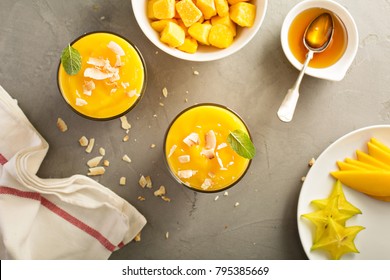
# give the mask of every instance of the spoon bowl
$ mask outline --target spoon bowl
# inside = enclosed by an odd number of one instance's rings
[[[312,21],[307,27],[304,34],[303,38],[303,42],[305,46],[308,50],[305,61],[298,77],[293,87],[289,89],[283,101],[278,110],[277,114],[280,120],[286,122],[290,122],[293,117],[299,96],[299,87],[307,67],[314,54],[323,51],[328,47],[330,42],[331,42],[334,28],[333,27],[333,19],[331,15],[327,12],[321,14]]]

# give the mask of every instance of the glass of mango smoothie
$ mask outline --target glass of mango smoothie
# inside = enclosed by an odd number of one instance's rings
[[[81,36],[71,43],[70,46],[79,52],[81,59],[81,69],[75,74],[68,74],[64,68],[63,62],[60,62],[58,69],[58,87],[63,97],[73,110],[84,117],[95,120],[110,120],[121,116],[127,113],[139,102],[143,95],[146,87],[146,65],[142,56],[138,49],[129,41],[121,36],[110,32],[92,32]]]
[[[164,157],[170,172],[175,179],[181,184],[195,191],[211,193],[222,191],[231,187],[241,180],[247,171],[251,163],[251,159],[245,158],[237,154],[227,141],[230,132],[239,130],[246,133],[250,139],[249,131],[243,120],[233,111],[228,108],[217,104],[205,103],[192,106],[184,110],[173,120],[168,129],[165,136],[164,151]]]

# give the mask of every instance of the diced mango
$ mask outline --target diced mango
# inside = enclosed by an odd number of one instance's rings
[[[255,20],[256,14],[256,6],[250,3],[243,2],[239,2],[229,7],[231,8],[230,9],[230,18],[236,23],[240,26],[245,27],[249,27],[253,26]]]
[[[214,0],[217,14],[221,17],[228,16],[229,14],[229,5],[227,1],[228,0]]]
[[[185,33],[183,29],[177,24],[173,22],[168,22],[166,26],[162,32],[161,33],[160,40],[165,43],[172,47],[177,47],[183,44],[185,40]]]
[[[196,52],[198,47],[198,43],[197,40],[191,37],[186,37],[184,43],[180,46],[176,47],[180,50],[185,52],[190,53],[192,54]]]
[[[196,2],[196,6],[201,10],[205,19],[209,19],[217,14],[215,5],[214,0],[197,0]]]
[[[233,5],[240,2],[247,2],[251,0],[228,0],[228,3],[231,5]]]
[[[190,26],[196,22],[202,17],[202,13],[200,9],[196,6],[192,0],[182,0],[176,3],[176,9],[178,14],[186,27]]]
[[[209,45],[208,37],[209,37],[210,30],[212,27],[213,26],[209,23],[205,22],[206,23],[200,23],[198,22],[189,27],[188,32],[190,35],[192,37],[198,41],[200,43],[204,45]]]
[[[228,47],[232,44],[233,40],[233,33],[230,29],[230,28],[225,25],[221,24],[216,24],[215,26],[214,24],[210,30],[209,36],[208,38],[210,45],[214,46],[218,48],[226,48]]]
[[[147,4],[147,14],[148,18],[152,19],[156,19],[154,15],[153,7],[155,2],[159,0],[149,0]]]
[[[233,33],[233,36],[236,36],[236,24],[231,20],[229,16],[222,16],[224,17],[219,16],[215,16],[211,19],[211,23],[212,25],[221,24],[225,25],[230,28]]]
[[[166,26],[168,22],[172,22],[177,23],[177,20],[175,19],[162,19],[164,20],[160,20],[152,21],[151,24],[152,28],[158,32],[161,33]]]
[[[175,0],[156,0],[153,4],[153,12],[154,18],[159,19],[169,19],[174,17],[175,15]]]
[[[181,19],[179,19],[178,18],[177,23],[185,32],[185,35],[186,37],[189,36],[188,29],[188,27],[186,27]]]

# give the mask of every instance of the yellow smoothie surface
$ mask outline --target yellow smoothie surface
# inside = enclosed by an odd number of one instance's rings
[[[60,63],[58,74],[58,82],[61,93],[68,104],[75,110],[84,116],[96,119],[109,119],[117,117],[125,113],[135,105],[142,95],[145,87],[145,76],[146,70],[143,61],[138,52],[128,41],[121,37],[110,33],[99,32],[88,34],[75,41],[71,46],[79,51],[82,60],[81,69],[76,75],[68,75]]]
[[[204,192],[213,192],[225,189],[236,183],[245,173],[250,164],[250,160],[239,156],[230,146],[227,141],[228,136],[233,130],[240,129],[249,135],[247,128],[243,122],[236,114],[221,106],[204,104],[189,108],[179,115],[174,121],[167,133],[165,143],[165,157],[171,171],[177,180],[189,187]]]

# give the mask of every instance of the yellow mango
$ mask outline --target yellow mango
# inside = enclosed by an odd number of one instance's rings
[[[374,166],[378,167],[384,170],[390,170],[390,166],[378,160],[370,155],[363,152],[359,150],[356,150],[356,154],[359,161],[370,164]]]
[[[390,153],[390,147],[387,146],[381,142],[377,139],[373,137],[373,138],[370,139],[370,142],[382,149],[384,151],[388,153]]]
[[[153,7],[155,2],[159,0],[149,0],[147,4],[147,14],[148,18],[152,19],[156,19],[154,15]]]
[[[225,25],[221,24],[216,24],[215,26],[214,24],[210,30],[208,39],[210,44],[210,45],[214,46],[218,48],[226,48],[230,46],[232,44],[233,40],[233,33],[230,29],[230,28]]]
[[[236,25],[231,19],[229,16],[222,16],[224,17],[219,16],[215,16],[211,18],[211,23],[212,25],[221,24],[225,25],[230,28],[233,34],[233,37],[236,36]]]
[[[159,19],[166,19],[173,18],[175,15],[175,0],[156,0],[153,4],[153,12],[154,18]]]
[[[151,24],[152,28],[158,32],[161,33],[166,26],[168,22],[172,22],[177,23],[176,19],[162,19],[164,20],[160,20],[152,21]]]
[[[196,6],[201,10],[203,15],[205,19],[209,19],[217,14],[215,5],[214,0],[197,0],[196,2]]]
[[[365,170],[364,168],[359,166],[355,165],[340,161],[335,162],[337,163],[339,170]]]
[[[162,32],[161,33],[160,40],[165,43],[172,47],[177,47],[183,44],[185,40],[185,33],[183,29],[177,24],[173,22],[168,22],[166,26]]]
[[[206,22],[207,23],[201,23],[197,22],[188,28],[188,32],[192,38],[196,39],[198,42],[204,45],[209,45],[209,41],[208,39],[209,35],[212,25]]]
[[[197,40],[191,37],[186,37],[184,42],[181,46],[177,47],[180,50],[191,54],[196,52],[198,47],[198,44]]]
[[[196,6],[192,0],[182,0],[176,3],[176,9],[178,14],[186,27],[190,26],[196,22],[202,17],[202,13],[200,9]]]
[[[370,142],[367,143],[368,149],[368,154],[382,162],[390,166],[390,154],[383,150],[381,148]]]
[[[245,27],[249,27],[253,26],[255,20],[256,14],[256,6],[250,3],[243,2],[239,2],[229,7],[231,8],[230,9],[230,18],[236,23],[240,26]]]
[[[350,170],[346,171],[337,171],[331,172],[331,175],[345,185],[360,192],[370,195],[375,196],[390,196],[390,171],[374,170]]]
[[[346,158],[344,161],[344,162],[354,166],[359,167],[366,170],[377,170],[382,168],[380,168],[367,163],[356,160],[357,159]]]
[[[221,17],[228,16],[229,14],[229,5],[227,1],[228,0],[214,0],[217,14]]]
[[[247,2],[251,0],[228,0],[228,3],[231,5],[233,5],[240,2]]]

